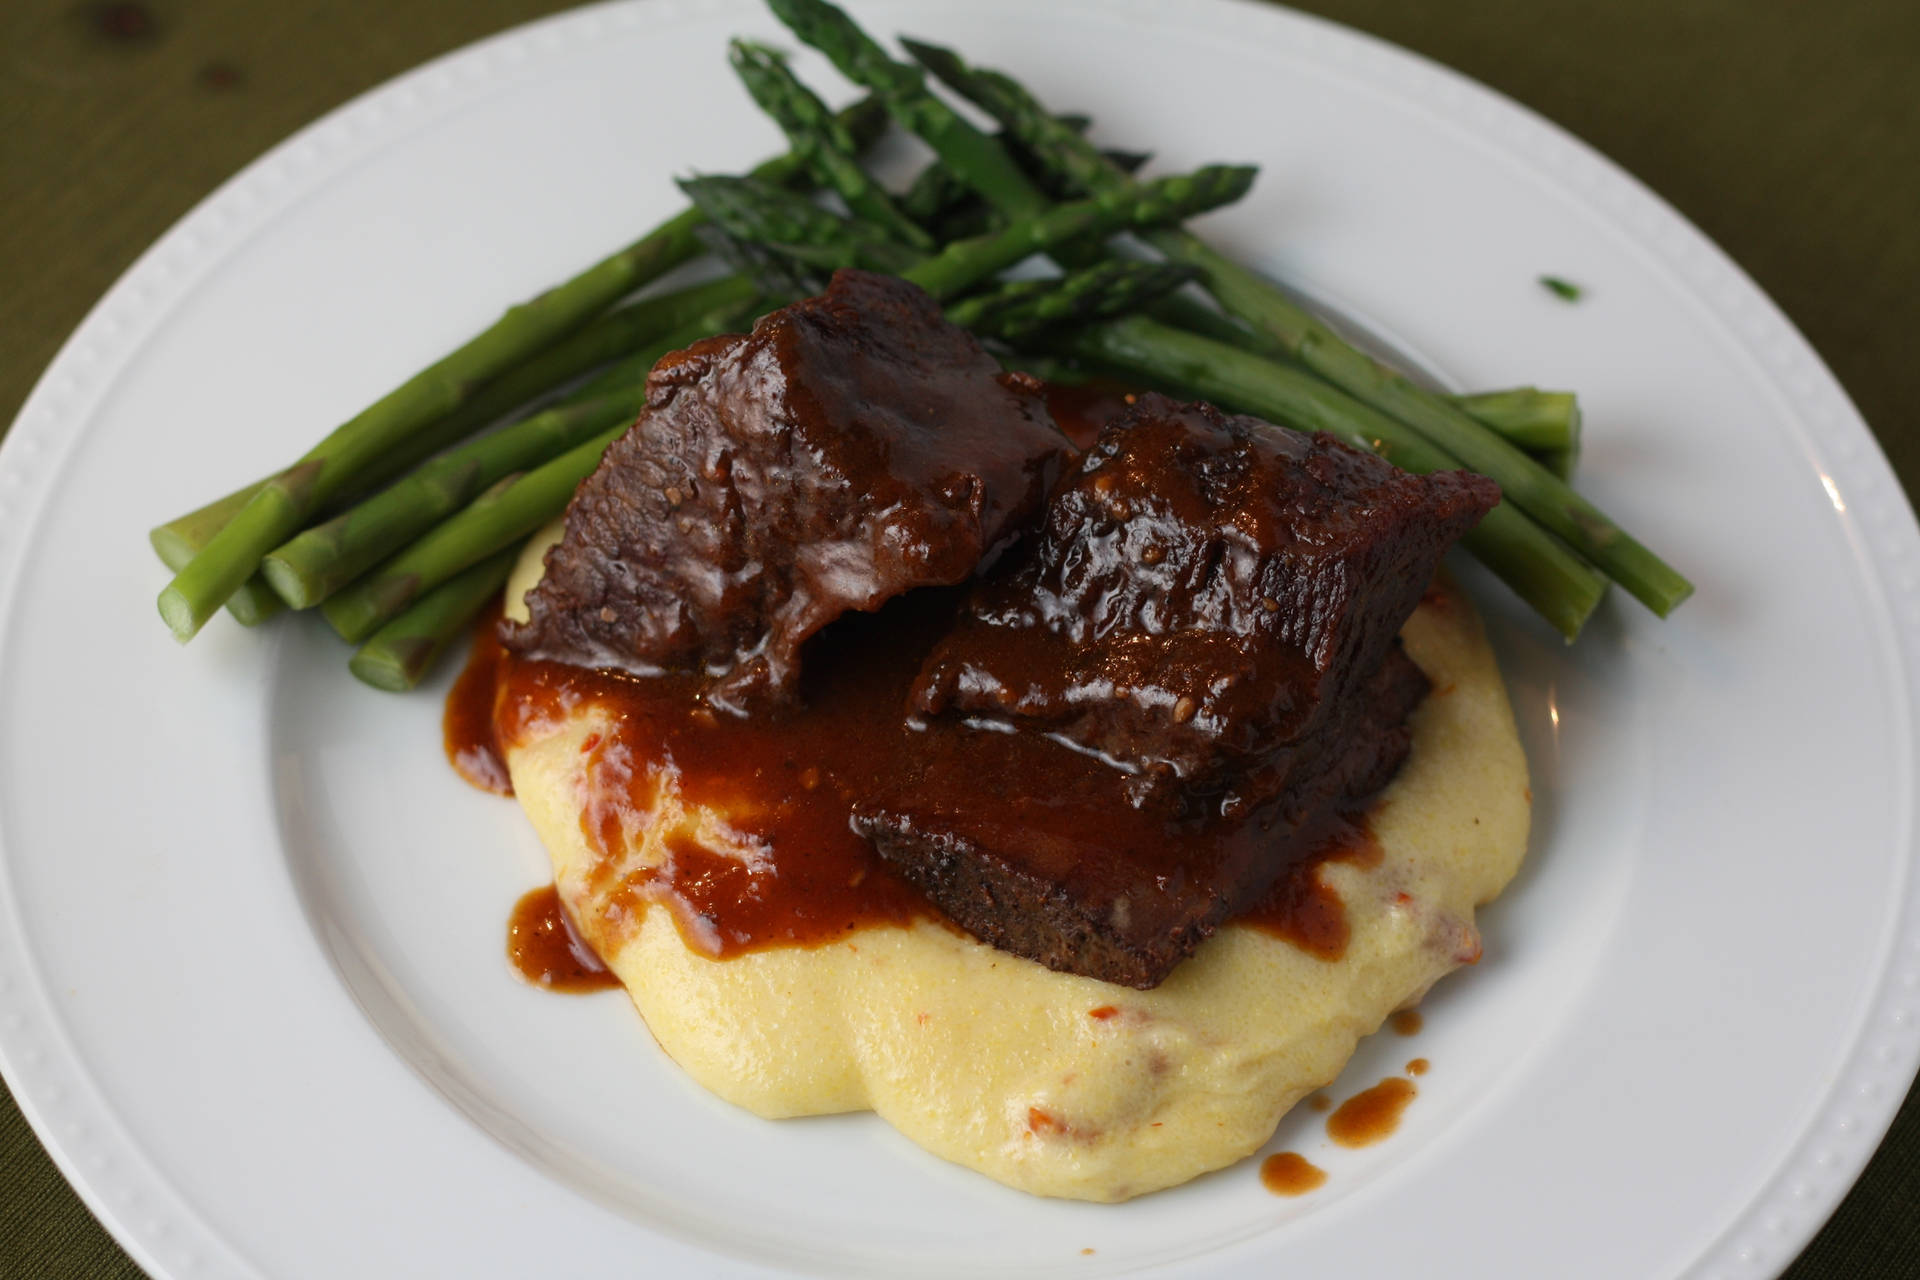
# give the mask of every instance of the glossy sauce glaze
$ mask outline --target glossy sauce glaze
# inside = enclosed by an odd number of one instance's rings
[[[617,987],[618,981],[574,929],[560,903],[555,886],[549,885],[530,891],[521,897],[511,915],[508,930],[508,956],[516,971],[528,982],[548,990],[576,993]]]
[[[468,662],[450,690],[443,713],[443,745],[450,763],[463,779],[480,790],[505,797],[513,794],[510,777],[493,731],[493,718],[503,651],[495,633],[503,610],[497,602],[485,609],[476,627]]]
[[[839,622],[811,657],[804,703],[792,711],[745,718],[712,712],[698,701],[695,676],[637,677],[515,657],[483,630],[449,700],[445,726],[448,757],[471,783],[505,795],[504,746],[539,735],[586,704],[598,707],[609,728],[587,740],[584,770],[594,799],[582,811],[583,830],[610,875],[629,832],[641,829],[664,780],[687,806],[710,806],[729,815],[736,838],[766,855],[744,860],[678,837],[668,841],[666,858],[613,890],[616,909],[657,901],[669,907],[690,946],[717,958],[765,947],[827,944],[862,926],[939,918],[932,907],[847,826],[852,803],[883,786],[928,786],[938,778],[969,779],[966,803],[1016,784],[1036,793],[1104,787],[1113,793],[1111,838],[1155,849],[1175,875],[1194,838],[1126,805],[1115,770],[1055,744],[947,724],[914,727],[901,712],[924,650],[954,604],[953,592],[919,592],[875,615],[858,615]],[[1246,920],[1327,959],[1337,958],[1346,943],[1346,918],[1338,898],[1311,873],[1319,862],[1338,857],[1365,864],[1379,856],[1362,820],[1330,822]],[[1258,835],[1244,830],[1200,841],[1202,856],[1244,856],[1234,848]]]
[[[1119,384],[1096,379],[1082,384],[1046,383],[1044,393],[1046,408],[1057,426],[1069,439],[1077,450],[1087,450],[1106,425],[1124,415],[1136,400],[1136,395]]]
[[[1264,1186],[1273,1194],[1290,1197],[1302,1195],[1318,1189],[1326,1183],[1328,1176],[1325,1171],[1314,1165],[1304,1157],[1295,1152],[1282,1152],[1267,1156],[1260,1166],[1260,1177]]]
[[[1327,1133],[1340,1146],[1355,1148],[1372,1145],[1385,1139],[1395,1132],[1407,1107],[1418,1093],[1411,1080],[1401,1077],[1390,1077],[1344,1101],[1327,1120]]]

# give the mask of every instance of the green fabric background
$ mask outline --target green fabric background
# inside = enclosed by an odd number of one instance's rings
[[[1659,191],[1745,267],[1812,341],[1865,413],[1910,494],[1920,479],[1920,364],[1911,351],[1920,321],[1920,10],[1911,0],[1536,0],[1309,0],[1301,6],[1399,43],[1474,76],[1570,129]],[[564,5],[538,0],[398,0],[388,4],[286,0],[5,0],[0,9],[0,423],[10,421],[37,376],[98,296],[156,236],[235,170],[315,116],[425,59]],[[48,1162],[8,1096],[0,1092],[0,1278],[138,1277]],[[1846,1202],[1789,1275],[1795,1279],[1920,1276],[1920,1104],[1910,1095],[1890,1136]]]

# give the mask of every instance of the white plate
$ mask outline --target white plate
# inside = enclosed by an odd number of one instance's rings
[[[747,165],[778,145],[724,69],[728,34],[777,32],[755,3],[649,4],[570,13],[408,74],[309,128],[220,190],[147,253],[82,325],[31,398],[0,455],[0,1050],[19,1102],[82,1194],[144,1266],[164,1277],[744,1273],[782,1265],[837,1274],[1268,1274],[1753,1275],[1785,1264],[1835,1204],[1881,1135],[1920,1056],[1913,810],[1916,524],[1867,429],[1805,343],[1736,268],[1656,198],[1552,126],[1450,73],[1344,30],[1268,7],[1131,3],[860,5],[874,28],[944,38],[1098,118],[1101,138],[1157,149],[1165,167],[1240,158],[1265,167],[1254,198],[1207,223],[1209,235],[1348,313],[1457,386],[1574,386],[1589,414],[1584,488],[1696,578],[1700,595],[1665,625],[1619,601],[1567,652],[1481,578],[1533,760],[1539,821],[1529,869],[1485,918],[1487,960],[1436,991],[1421,1038],[1366,1044],[1337,1093],[1393,1072],[1416,1052],[1434,1063],[1400,1133],[1361,1153],[1328,1147],[1315,1116],[1289,1118],[1278,1138],[1330,1169],[1329,1186],[1296,1201],[1266,1194],[1251,1163],[1121,1208],[1032,1201],[922,1155],[869,1116],[770,1125],[730,1110],[681,1079],[619,998],[556,999],[519,985],[501,958],[505,912],[545,863],[518,812],[457,782],[440,758],[437,695],[397,698],[360,688],[319,626],[244,633],[223,619],[181,652],[155,617],[146,528],[269,468],[492,316],[675,208],[669,174]],[[1571,307],[1535,283],[1547,271],[1589,286]]]

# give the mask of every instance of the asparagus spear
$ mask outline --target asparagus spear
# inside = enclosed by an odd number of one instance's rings
[[[178,571],[243,507],[263,482],[255,482],[216,501],[151,530],[149,534],[150,544],[167,569]],[[284,604],[261,575],[255,574],[244,582],[226,602],[227,611],[244,626],[255,626],[281,611]]]
[[[391,451],[440,416],[467,402],[486,381],[572,332],[619,297],[697,253],[700,214],[690,208],[561,285],[513,309],[483,333],[413,377],[338,428],[292,466],[272,476],[160,593],[159,610],[177,639],[185,643],[256,570],[266,554],[297,531],[316,510],[357,483]],[[790,153],[765,163],[754,173],[764,179],[781,180],[801,170],[805,158]],[[863,106],[854,108],[860,122],[872,113]]]
[[[1054,345],[1061,351],[1143,380],[1288,425],[1330,432],[1351,444],[1376,452],[1407,471],[1424,472],[1457,468],[1458,461],[1404,424],[1361,403],[1307,373],[1271,362],[1249,352],[1140,317],[1131,317],[1063,334]],[[1605,592],[1606,578],[1513,505],[1502,502],[1463,540],[1463,544],[1569,640],[1574,638]]]
[[[897,201],[901,210],[924,227],[933,228],[937,222],[977,196],[973,189],[946,164],[936,159],[923,166]]]
[[[806,156],[811,171],[821,184],[838,193],[852,213],[885,230],[902,243],[921,250],[933,249],[932,238],[907,217],[857,161],[858,144],[822,101],[795,77],[780,54],[763,46],[735,38],[730,47],[730,62],[756,102],[783,130],[794,153]]]
[[[894,60],[843,11],[825,0],[768,0],[769,6],[799,39],[825,54],[845,76],[872,91],[897,122],[927,142],[956,175],[973,187],[1005,219],[1017,221],[1037,215],[1051,203],[1046,191],[1027,176],[1006,147],[975,127],[928,90],[922,68]],[[1154,313],[1165,321],[1258,351],[1273,344],[1189,299],[1170,294],[1155,306]],[[1056,255],[1068,266],[1085,266],[1102,256],[1091,244],[1061,244]]]
[[[369,575],[330,597],[320,610],[343,639],[359,644],[383,623],[397,616],[426,592],[488,556],[519,541],[563,510],[578,485],[594,470],[606,448],[627,428],[623,425],[597,435],[535,469],[508,476]]]
[[[1175,265],[1110,260],[1057,278],[1013,282],[957,302],[945,309],[948,320],[967,328],[1017,345],[1063,325],[1086,324],[1132,311],[1195,278],[1194,270]]]
[[[433,431],[441,449],[548,393],[597,366],[656,348],[659,339],[721,309],[750,302],[757,294],[752,281],[735,276],[726,276],[669,292],[647,296],[607,312],[570,337],[506,372],[489,384]]]
[[[679,181],[681,188],[698,210],[726,233],[749,244],[769,248],[804,262],[813,263],[823,238],[834,245],[836,265],[860,266],[883,272],[896,272],[919,260],[923,254],[898,242],[884,229],[862,219],[840,217],[799,194],[749,176],[705,175]]]
[[[937,241],[958,237],[938,235],[940,224],[957,217],[998,218],[973,188],[946,163],[937,158],[923,167],[896,201],[902,212],[934,233]],[[1024,172],[1039,185],[1051,200],[1071,199],[1074,194],[1047,188],[1037,167],[1029,164],[1015,139],[1003,131],[993,136],[1005,148]],[[1135,173],[1151,158],[1147,153],[1108,150],[1104,153],[1127,173]],[[1091,123],[1087,116],[1070,114],[1059,117],[1064,125],[1083,134]],[[982,225],[970,235],[994,228]]]
[[[925,258],[890,242],[877,229],[823,209],[802,197],[744,178],[700,178],[681,184],[715,223],[743,240],[770,245],[821,268],[880,265],[916,282],[936,297],[949,297],[1032,255],[1089,235],[1108,235],[1122,229],[1175,221],[1238,198],[1250,187],[1255,171],[1245,166],[1208,166],[1192,173],[1139,184],[1132,192],[1053,206],[993,234],[951,244],[935,255]]]
[[[1424,389],[1364,354],[1262,277],[1225,257],[1182,229],[1174,227],[1144,232],[1144,238],[1170,259],[1201,268],[1211,292],[1227,310],[1276,342],[1284,353],[1358,399],[1423,433],[1467,466],[1499,482],[1506,500],[1522,508],[1664,618],[1693,591],[1690,583],[1569,486],[1439,394]],[[1065,182],[1089,192],[1123,190],[1133,182],[1086,141],[1062,127],[1021,85],[1004,75],[968,67],[953,51],[917,42],[904,42],[942,81],[989,112],[1041,159],[1053,161]]]
[[[617,424],[630,423],[646,402],[644,384],[588,400],[554,407],[446,453],[333,519],[307,529],[266,556],[261,569],[280,596],[296,609],[315,606],[507,475],[537,465]]]
[[[1016,218],[1040,213],[1049,203],[1044,193],[1027,178],[1000,145],[927,90],[921,68],[894,60],[840,9],[824,0],[767,0],[772,11],[800,40],[824,53],[847,78],[870,89],[895,121],[933,146],[935,151],[1004,213]]]
[[[523,544],[517,542],[466,569],[429,592],[373,635],[349,661],[349,670],[363,682],[384,690],[400,692],[413,688],[507,582]]]
[[[1451,397],[1454,404],[1528,454],[1562,480],[1570,480],[1579,455],[1580,445],[1581,413],[1574,393],[1545,391],[1526,387]]]

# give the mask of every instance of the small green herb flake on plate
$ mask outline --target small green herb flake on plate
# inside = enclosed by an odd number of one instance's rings
[[[1561,277],[1549,275],[1541,275],[1538,282],[1545,288],[1563,300],[1570,303],[1579,301],[1583,295],[1582,287]]]

